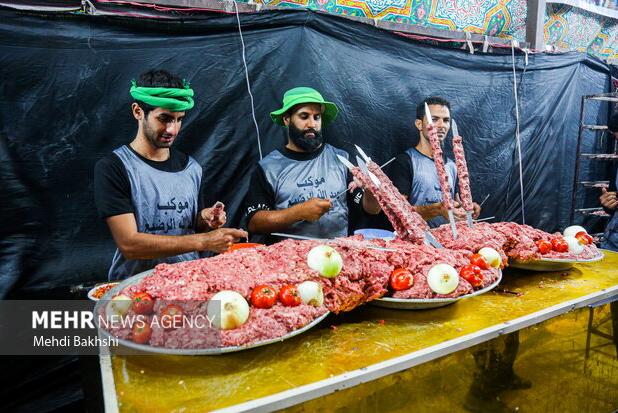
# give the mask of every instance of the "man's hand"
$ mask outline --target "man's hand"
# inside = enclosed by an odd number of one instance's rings
[[[360,181],[355,177],[354,177],[350,183],[348,185],[348,192],[352,193],[353,192],[358,188],[363,188],[363,187]]]
[[[617,192],[608,192],[606,188],[602,188],[602,194],[599,199],[599,200],[601,204],[604,208],[612,210],[617,208],[618,206]]]
[[[200,251],[210,251],[220,253],[228,250],[231,245],[239,241],[240,239],[248,237],[248,233],[244,230],[229,228],[220,228],[207,233],[195,234],[200,236]]]
[[[304,220],[310,222],[314,222],[320,219],[320,217],[326,213],[331,209],[332,205],[331,201],[319,198],[312,198],[300,204],[295,205],[294,208],[298,209],[300,217]]]
[[[216,207],[216,203],[214,207],[201,209],[200,213],[201,219],[212,229],[216,229],[222,227],[226,222],[226,214],[225,210]]]
[[[461,221],[466,219],[466,211],[462,208],[460,203],[456,201],[453,201],[454,208],[453,211],[453,215],[456,221]],[[448,211],[450,211],[441,204],[441,214],[444,218],[448,219]]]
[[[474,202],[473,203],[473,213],[472,215],[473,219],[477,219],[480,215],[481,211],[481,206],[478,204]]]

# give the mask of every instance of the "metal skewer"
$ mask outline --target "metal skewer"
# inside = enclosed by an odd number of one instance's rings
[[[482,206],[490,196],[490,194],[487,194],[479,206],[479,207],[483,207]]]

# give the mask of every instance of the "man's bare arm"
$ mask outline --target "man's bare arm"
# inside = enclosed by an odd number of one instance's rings
[[[297,222],[302,221],[315,222],[332,207],[331,201],[317,198],[312,199],[285,209],[272,211],[261,210],[255,213],[252,217],[248,225],[249,232],[256,233],[265,234],[284,230]]]
[[[131,213],[108,217],[106,220],[116,244],[123,255],[128,259],[152,259],[172,256],[195,251],[207,251],[220,252],[224,251],[233,243],[248,236],[246,232],[238,229],[224,228],[211,231],[207,233],[200,233],[187,235],[173,236],[142,233],[138,232],[135,216]]]

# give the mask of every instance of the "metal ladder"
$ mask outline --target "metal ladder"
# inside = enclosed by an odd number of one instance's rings
[[[597,161],[618,161],[618,142],[614,141],[613,148],[613,153],[581,153],[582,142],[587,131],[592,131],[596,134],[600,131],[606,132],[608,129],[607,125],[592,125],[584,123],[585,105],[587,101],[603,101],[613,103],[618,103],[618,92],[608,93],[582,96],[580,112],[580,121],[577,145],[576,150],[576,159],[575,170],[572,193],[572,202],[570,216],[570,223],[572,226],[575,222],[575,214],[587,216],[594,216],[600,218],[607,218],[611,217],[599,206],[584,208],[577,208],[577,201],[580,188],[587,189],[593,188],[597,190],[603,186],[607,187],[610,181],[580,181],[580,172],[582,159]],[[594,235],[603,235],[601,234],[591,234]]]

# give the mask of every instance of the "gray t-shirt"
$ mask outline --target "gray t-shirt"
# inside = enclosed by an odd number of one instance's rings
[[[414,148],[410,148],[405,152],[410,158],[410,163],[411,173],[413,177],[409,191],[409,200],[412,205],[426,205],[441,202],[442,196],[440,184],[435,166],[434,160],[423,154]],[[455,197],[455,187],[457,176],[456,164],[451,160],[447,158],[445,167],[451,191],[451,197]],[[449,222],[443,216],[437,216],[428,221],[429,226],[433,228]]]
[[[342,194],[348,183],[348,171],[335,155],[339,155],[348,159],[348,153],[325,143],[322,148],[313,153],[297,153],[284,148],[273,151],[260,161],[245,202],[247,221],[259,210],[281,210],[314,198],[330,199],[334,206],[316,222],[297,222],[284,231],[287,233],[322,238],[332,238],[348,235],[349,210],[346,193]],[[359,193],[355,193],[353,202],[360,203],[363,196]]]
[[[180,172],[168,172],[157,169],[149,165],[141,159],[126,146],[122,146],[114,151],[125,167],[131,186],[131,196],[138,232],[162,235],[183,235],[195,233],[200,186],[202,177],[202,167],[190,156],[186,167]],[[125,258],[117,248],[108,275],[109,280],[123,279],[152,268],[161,262],[172,263],[190,260],[199,258],[197,252],[193,252],[165,258],[145,260],[130,260]]]

